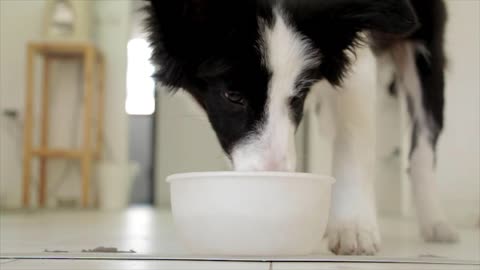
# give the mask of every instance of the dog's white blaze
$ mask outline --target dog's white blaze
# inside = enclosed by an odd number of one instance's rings
[[[295,126],[290,116],[289,99],[296,94],[295,85],[299,76],[304,70],[317,64],[316,53],[305,38],[295,31],[282,16],[278,10],[275,14],[275,22],[272,28],[265,26],[260,42],[265,64],[272,75],[269,85],[267,102],[265,110],[265,120],[258,128],[258,134],[250,136],[233,149],[232,156],[235,170],[294,171],[296,164],[295,142],[294,138]]]

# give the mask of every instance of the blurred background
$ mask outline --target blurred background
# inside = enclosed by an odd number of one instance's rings
[[[98,159],[93,158],[88,201],[88,208],[104,211],[121,210],[133,205],[145,205],[163,208],[169,208],[169,190],[164,178],[171,173],[195,171],[228,170],[229,165],[220,148],[205,116],[183,92],[171,97],[149,77],[155,69],[149,62],[150,51],[142,24],[141,1],[122,1],[110,0],[94,1],[38,0],[32,1],[0,0],[0,205],[1,213],[8,213],[24,208],[22,193],[23,162],[27,113],[25,109],[27,82],[27,45],[32,44],[74,42],[93,45],[103,56],[105,66],[103,114],[96,110],[91,113],[92,134],[99,128],[97,119],[103,115],[102,145]],[[455,224],[473,224],[480,221],[480,1],[447,0],[449,15],[446,38],[448,61],[446,95],[446,125],[438,147],[437,173],[443,204]],[[84,149],[85,96],[84,63],[81,56],[58,56],[51,61],[49,76],[49,121],[46,139],[42,139],[42,91],[43,61],[39,54],[33,63],[34,108],[31,115],[33,150],[45,141],[50,149]],[[382,214],[412,216],[413,212],[409,197],[410,189],[406,174],[410,124],[406,120],[403,102],[379,92],[378,110],[381,116],[378,121],[389,123],[379,126],[377,188],[378,209]],[[65,158],[60,154],[46,154],[43,158],[46,165],[45,209],[82,209],[82,170],[81,159]],[[319,130],[315,114],[308,112],[298,134],[299,170],[328,174],[329,162],[329,133]],[[32,159],[28,207],[31,211],[40,210],[39,199],[41,156],[34,155]],[[97,69],[94,77],[101,77]],[[98,138],[92,135],[91,140],[95,142]]]

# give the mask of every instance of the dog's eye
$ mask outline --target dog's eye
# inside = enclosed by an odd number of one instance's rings
[[[225,91],[224,94],[225,98],[232,103],[239,105],[245,105],[245,100],[243,96],[238,92],[232,91]]]

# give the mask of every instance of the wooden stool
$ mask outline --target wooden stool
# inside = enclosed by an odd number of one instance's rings
[[[90,43],[50,42],[35,42],[28,45],[27,54],[27,66],[25,112],[24,144],[23,177],[23,207],[30,207],[31,164],[32,158],[36,156],[40,157],[40,172],[38,196],[39,207],[45,207],[47,193],[47,158],[68,159],[78,159],[81,163],[81,172],[82,190],[81,199],[82,207],[89,207],[89,200],[92,158],[99,159],[102,145],[104,88],[104,63],[103,58],[97,49]],[[49,111],[49,104],[48,95],[50,84],[50,64],[55,58],[79,58],[83,61],[84,104],[83,137],[81,149],[53,149],[48,147]],[[40,147],[33,147],[33,133],[34,81],[34,58],[38,55],[44,58],[42,81]],[[98,104],[96,144],[92,145],[92,121],[94,86],[94,78],[98,79],[97,92]],[[94,72],[97,67],[97,73]]]

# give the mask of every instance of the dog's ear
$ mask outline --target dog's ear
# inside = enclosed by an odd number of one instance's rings
[[[381,32],[390,36],[401,37],[407,35],[416,29],[418,23],[417,18],[408,0],[324,0],[320,1],[304,0],[285,0],[294,17],[294,21],[298,22],[299,26],[313,41],[321,49],[323,58],[322,67],[322,74],[333,84],[339,85],[349,65],[349,60],[345,52],[359,43],[359,33],[366,31]]]
[[[147,14],[145,23],[152,49],[152,61],[157,67],[157,71],[154,76],[158,80],[173,90],[180,88],[189,88],[195,84],[193,75],[199,52],[206,47],[206,43],[199,43],[195,41],[201,40],[202,36],[207,40],[209,20],[208,17],[208,4],[213,1],[207,0],[146,0],[147,4],[144,9]]]
[[[231,42],[236,30],[245,21],[245,17],[249,16],[246,11],[247,3],[252,4],[254,0],[242,1],[208,0],[149,0],[145,10],[148,14],[146,22],[147,29],[150,34],[149,38],[153,51],[152,60],[160,68],[155,76],[160,81],[173,88],[183,87],[187,89],[192,88],[201,82],[197,78],[200,69],[205,67],[206,63],[215,63],[215,57],[221,55]]]

